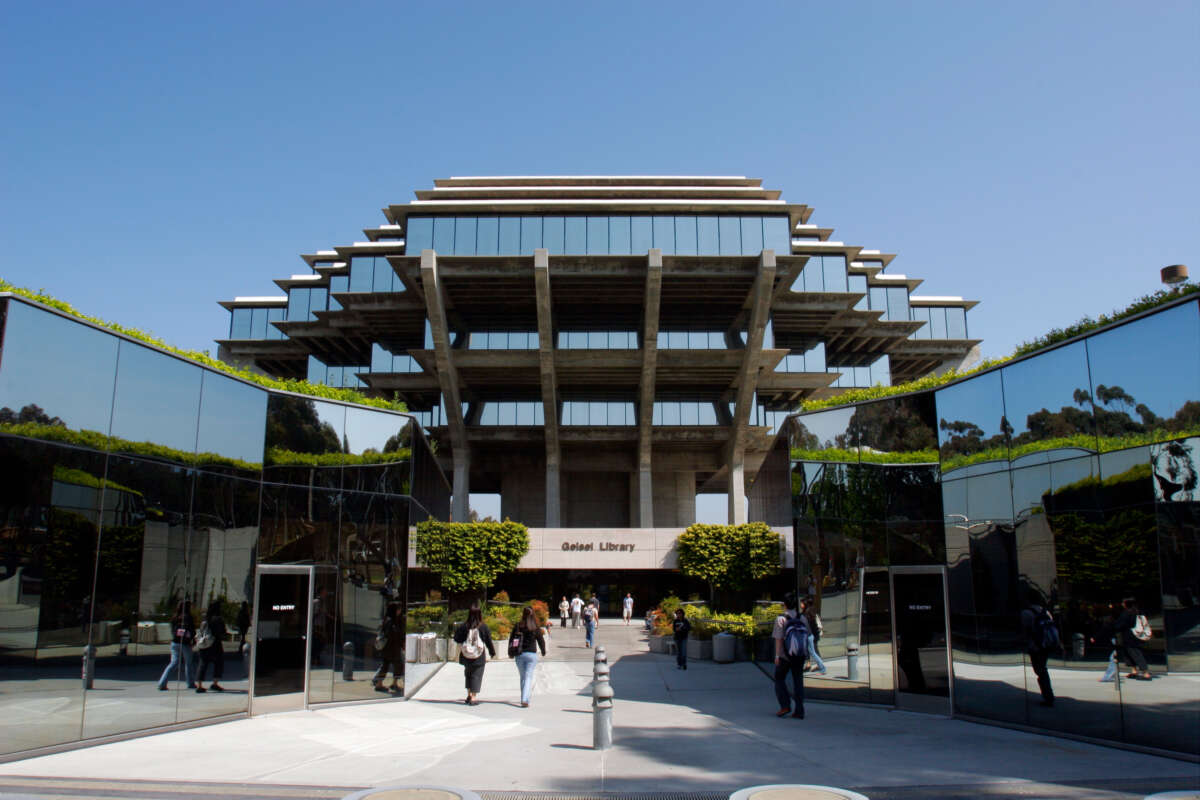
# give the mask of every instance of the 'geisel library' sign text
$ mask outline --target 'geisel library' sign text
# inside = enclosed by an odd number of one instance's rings
[[[530,549],[519,565],[519,569],[566,569],[575,570],[598,569],[678,569],[676,540],[683,529],[673,528],[590,529],[586,528],[529,528]],[[787,545],[783,561],[784,567],[791,567],[794,563],[790,539],[790,531],[779,529]],[[409,559],[410,566],[416,566],[414,550],[410,548]]]

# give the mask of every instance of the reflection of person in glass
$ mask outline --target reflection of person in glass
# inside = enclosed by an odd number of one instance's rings
[[[210,605],[207,612],[206,621],[213,638],[213,642],[211,646],[199,652],[201,662],[196,683],[196,693],[205,693],[203,685],[207,671],[211,664],[213,670],[213,680],[210,688],[214,691],[223,692],[224,688],[218,682],[223,676],[224,648],[224,642],[227,631],[221,612],[221,601],[215,599]]]
[[[399,682],[403,670],[404,658],[404,638],[402,634],[404,622],[401,612],[402,608],[400,603],[389,603],[386,608],[385,616],[381,624],[381,633],[387,641],[379,651],[380,664],[372,679],[373,688],[380,693],[389,691],[383,684],[390,667],[394,678],[390,690],[394,693],[401,691]]]
[[[1048,645],[1047,638],[1057,638],[1057,627],[1049,610],[1039,603],[1033,602],[1021,612],[1021,624],[1027,652],[1042,696],[1041,705],[1045,707],[1053,707],[1055,699],[1047,664],[1048,659],[1055,650],[1061,651],[1061,641],[1057,648]],[[1049,637],[1042,632],[1054,627],[1055,632],[1054,636]]]
[[[195,688],[192,672],[193,666],[193,652],[192,647],[195,637],[195,623],[192,615],[191,602],[187,599],[179,601],[175,613],[170,622],[173,633],[170,662],[164,670],[158,682],[158,689],[166,692],[168,682],[182,664],[188,688]]]
[[[251,622],[249,602],[243,601],[239,609],[236,622],[239,630],[239,646],[244,646],[246,642],[247,631]]]
[[[898,641],[897,662],[905,677],[908,691],[920,692],[926,690],[926,683],[920,659],[920,648],[926,646],[931,638],[931,632],[925,619],[926,615],[921,609],[910,608],[899,614],[897,634]]]
[[[1135,598],[1127,598],[1122,601],[1122,610],[1117,619],[1115,625],[1116,630],[1120,638],[1120,644],[1125,656],[1128,665],[1134,669],[1125,678],[1148,680],[1152,679],[1141,645],[1141,640],[1135,636],[1134,629],[1137,625],[1140,614]]]

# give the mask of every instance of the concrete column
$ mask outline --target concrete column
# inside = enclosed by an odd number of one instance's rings
[[[544,418],[546,468],[545,527],[561,527],[561,492],[560,479],[561,453],[559,441],[557,386],[555,363],[555,347],[553,326],[548,255],[548,249],[536,248],[533,257],[539,337],[539,362]]]
[[[654,527],[652,462],[653,408],[655,393],[657,357],[657,339],[659,326],[663,255],[658,247],[648,250],[647,272],[642,335],[642,349],[643,361],[639,389],[638,476],[638,507],[630,510],[639,527]]]
[[[470,454],[466,436],[458,376],[452,354],[444,291],[441,285],[436,253],[431,248],[421,252],[421,273],[426,305],[426,314],[430,322],[443,406],[450,434],[454,467],[452,506],[452,514],[455,521],[466,521],[469,511],[469,476]]]
[[[749,313],[747,341],[735,388],[736,401],[726,454],[728,469],[728,524],[743,524],[746,520],[744,474],[745,449],[748,425],[757,384],[760,358],[775,278],[776,262],[774,251],[765,249],[760,255],[759,270],[747,302]]]

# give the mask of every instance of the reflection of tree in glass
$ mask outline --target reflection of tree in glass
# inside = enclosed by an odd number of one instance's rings
[[[8,407],[0,408],[0,424],[34,423],[59,427],[66,427],[66,423],[57,416],[51,417],[35,404],[30,404],[23,407],[19,413],[15,413]]]
[[[1096,386],[1095,399],[1086,389],[1076,388],[1071,395],[1076,406],[1064,406],[1054,413],[1045,407],[1028,415],[1025,424],[1026,430],[1015,436],[1007,418],[1001,417],[998,434],[985,438],[981,427],[969,421],[940,419],[939,428],[949,434],[941,447],[942,460],[957,466],[978,461],[1006,458],[1014,459],[1024,454],[1041,450],[1071,447],[1097,451],[1105,452],[1162,440],[1200,429],[1200,401],[1187,401],[1172,417],[1164,419],[1121,387],[1101,385]]]
[[[835,437],[836,447],[854,448],[869,447],[874,450],[890,453],[920,451],[936,448],[937,444],[934,432],[921,417],[915,404],[904,402],[878,402],[858,407],[849,422],[846,433]]]
[[[318,415],[315,402],[311,399],[280,395],[272,395],[265,435],[266,448],[314,454],[345,452],[336,431],[328,422],[322,421]]]

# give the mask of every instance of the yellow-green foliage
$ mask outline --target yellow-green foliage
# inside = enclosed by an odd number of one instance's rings
[[[0,278],[0,292],[9,292],[35,301],[77,318],[130,337],[217,370],[268,388],[398,411],[407,411],[406,405],[401,402],[369,397],[355,390],[331,387],[300,380],[271,378],[226,363],[212,357],[205,352],[176,348],[143,331],[93,317],[78,311],[70,304],[53,297],[40,290],[36,291],[17,286]]]
[[[779,573],[782,537],[762,521],[740,525],[711,525],[696,523],[685,530],[677,540],[680,570],[686,575],[704,580],[714,587],[725,589],[745,589],[751,582]]]
[[[499,574],[514,570],[529,549],[529,536],[525,526],[507,519],[502,522],[443,522],[431,519],[416,525],[416,553],[418,562],[439,575],[442,586],[453,592],[476,590],[492,585]]]
[[[205,465],[222,465],[250,471],[261,470],[261,464],[226,457],[213,453],[191,453],[150,442],[136,442],[85,429],[74,430],[65,426],[31,422],[0,423],[0,433],[47,441],[65,443],[104,452],[122,453],[166,460],[182,464]]]

